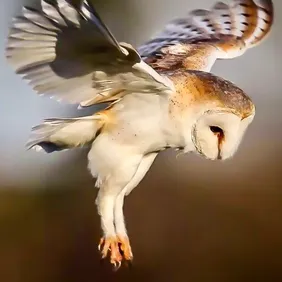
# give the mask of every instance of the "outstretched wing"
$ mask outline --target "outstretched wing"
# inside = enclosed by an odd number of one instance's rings
[[[142,59],[158,71],[169,69],[171,70],[180,68],[209,71],[217,59],[224,59],[237,57],[241,55],[248,49],[255,46],[262,41],[269,32],[273,22],[273,4],[271,0],[233,0],[230,5],[220,2],[216,3],[210,10],[193,10],[187,17],[175,20],[168,24],[163,31],[153,39],[142,46],[138,49]]]
[[[138,53],[131,45],[124,43],[119,44],[88,1],[83,2],[80,9],[76,9],[65,0],[53,1],[51,5],[48,1],[42,0],[41,5],[42,10],[38,11],[30,8],[23,8],[21,16],[14,19],[7,45],[6,54],[8,60],[12,65],[17,73],[22,75],[23,79],[28,80],[30,84],[38,94],[43,94],[72,103],[78,103],[82,106],[87,106],[97,103],[115,101],[131,91],[157,94],[170,89],[171,85],[170,81],[160,75],[142,61]]]

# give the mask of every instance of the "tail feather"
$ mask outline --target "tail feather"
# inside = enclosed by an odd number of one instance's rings
[[[44,150],[45,152],[50,153],[56,151],[78,147],[88,144],[94,140],[103,124],[102,118],[98,115],[93,115],[95,116],[76,118],[46,119],[43,123],[32,128],[32,132],[29,140],[26,145],[28,149]]]

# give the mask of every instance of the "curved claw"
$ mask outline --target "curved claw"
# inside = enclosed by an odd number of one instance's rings
[[[99,243],[98,246],[98,251],[100,252],[102,249],[102,245],[104,244],[105,240],[104,238],[101,238]]]
[[[114,262],[113,265],[114,265],[113,270],[115,271],[119,270],[119,269],[121,266],[122,262],[120,261],[116,262]]]
[[[117,239],[114,237],[110,237],[106,238],[102,238],[98,246],[98,250],[99,250],[101,254],[103,259],[106,258],[110,253],[110,259],[111,263],[115,265],[115,268],[122,260],[122,256],[119,249]]]
[[[130,270],[133,266],[132,261],[132,259],[130,260],[126,260],[125,262],[125,266],[129,268]]]
[[[126,266],[131,266],[131,262],[133,258],[129,241],[128,237],[124,238],[116,237],[109,237],[107,238],[103,237],[102,239],[101,237],[98,247],[98,249],[101,254],[102,258],[102,260],[105,259],[110,253],[110,262],[113,266],[113,270],[116,271],[121,267],[122,261],[124,261]]]
[[[133,256],[130,244],[128,237],[119,237],[119,244],[120,252],[121,252],[124,259],[129,262],[132,261],[133,257]]]

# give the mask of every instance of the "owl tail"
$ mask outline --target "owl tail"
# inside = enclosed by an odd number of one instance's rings
[[[47,119],[41,124],[33,127],[31,135],[29,140],[26,145],[28,149],[35,149],[38,151],[44,151],[50,153],[55,151],[59,151],[76,147],[81,147],[90,143],[95,139],[104,123],[103,120],[102,115],[97,114],[93,116],[82,117],[78,118],[51,119]]]

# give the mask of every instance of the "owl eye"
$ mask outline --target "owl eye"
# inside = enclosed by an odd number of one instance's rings
[[[210,126],[210,130],[215,134],[222,137],[224,136],[224,132],[223,131],[220,127],[216,126]]]

